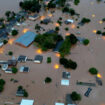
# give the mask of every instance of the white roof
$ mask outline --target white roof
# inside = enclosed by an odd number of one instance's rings
[[[73,23],[74,21],[75,20],[69,19],[67,19],[67,21]]]
[[[22,99],[21,104],[19,105],[33,105],[34,104],[34,100],[32,100]]]
[[[61,81],[61,85],[69,86],[69,80],[63,79]]]
[[[2,42],[0,42],[0,47],[2,47],[4,43]]]
[[[55,103],[55,105],[66,105],[63,103]]]

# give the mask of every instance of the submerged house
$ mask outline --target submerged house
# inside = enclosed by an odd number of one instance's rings
[[[8,66],[16,66],[17,64],[17,60],[8,60]]]
[[[40,15],[36,14],[32,16],[29,16],[29,20],[33,20],[34,21],[40,17],[38,16]]]
[[[19,37],[19,38],[15,40],[15,43],[19,45],[24,47],[28,47],[30,44],[31,46],[31,44],[34,40],[36,37],[38,35],[33,32],[29,31],[27,32],[23,35]]]
[[[59,53],[59,51],[61,47],[62,43],[63,45],[64,40],[62,40],[58,42],[57,41],[56,46],[53,50],[54,52]]]
[[[19,70],[21,72],[29,72],[29,67],[23,66],[21,66]]]
[[[37,63],[42,63],[43,59],[43,56],[39,55],[36,55],[34,59],[34,62]]]
[[[34,105],[34,100],[24,99],[23,98],[20,104],[21,105]]]
[[[21,55],[20,55],[17,60],[19,61],[17,62],[26,62],[27,60],[27,56]]]
[[[71,75],[70,76],[70,72],[62,72],[62,78],[66,79],[70,79]]]

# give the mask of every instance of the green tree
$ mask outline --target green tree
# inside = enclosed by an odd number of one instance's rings
[[[12,35],[15,36],[19,33],[18,32],[17,30],[12,30]]]
[[[81,99],[81,95],[74,91],[71,93],[71,99],[74,101],[80,101]]]
[[[98,74],[98,70],[95,68],[93,67],[89,69],[89,72],[93,75],[97,75]]]
[[[51,63],[51,57],[47,57],[47,63]]]
[[[83,42],[84,45],[88,45],[90,41],[87,39],[86,38]]]
[[[14,67],[12,67],[12,73],[16,74],[18,71],[18,69]]]
[[[12,56],[14,54],[12,53],[14,52],[10,51],[9,50],[8,55]]]
[[[45,79],[45,83],[51,83],[52,81],[53,80],[49,77],[46,77]]]

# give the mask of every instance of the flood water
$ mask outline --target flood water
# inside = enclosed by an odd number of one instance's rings
[[[23,0],[0,0],[0,17],[2,17],[5,13],[8,9],[9,10],[17,12],[19,9],[19,2]]]

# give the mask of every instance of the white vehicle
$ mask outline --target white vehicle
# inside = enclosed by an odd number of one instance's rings
[[[3,64],[2,66],[2,70],[4,70],[4,71],[8,68],[8,64]]]
[[[65,25],[66,24],[74,23],[74,20],[70,19],[68,19],[65,21]]]

